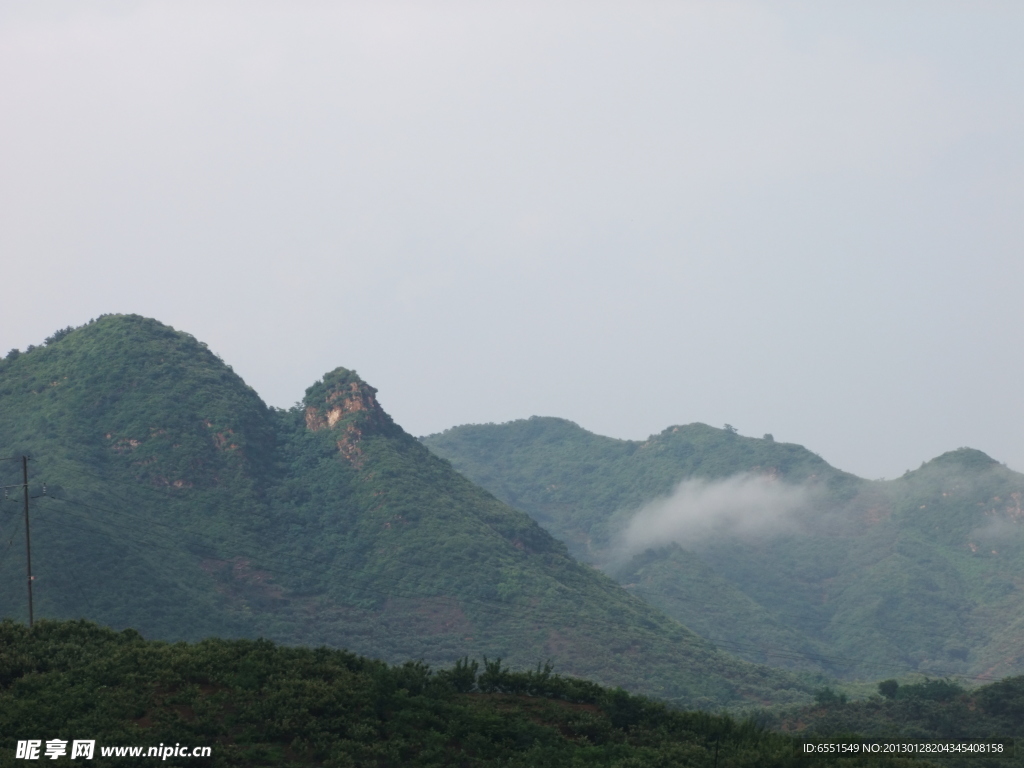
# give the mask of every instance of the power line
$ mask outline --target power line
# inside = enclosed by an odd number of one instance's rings
[[[12,534],[8,544],[0,555],[0,564],[2,564],[4,560],[11,550],[12,548],[14,537],[17,533],[17,530],[20,526],[21,522],[20,517],[15,524],[15,529]],[[0,537],[1,541],[3,537]]]

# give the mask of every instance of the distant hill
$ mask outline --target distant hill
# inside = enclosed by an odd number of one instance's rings
[[[536,417],[504,424],[466,425],[421,439],[425,445],[500,498],[530,514],[583,560],[598,565],[628,588],[694,630],[750,660],[857,677],[874,678],[913,671],[934,675],[1002,676],[1024,672],[1024,653],[1017,639],[1024,635],[1024,477],[972,449],[953,450],[894,481],[869,482],[838,470],[801,446],[747,437],[701,424],[672,427],[642,442],[599,437],[563,419]],[[685,480],[712,483],[739,476],[759,478],[807,491],[808,505],[796,525],[746,536],[726,531],[680,542],[669,537],[622,561],[622,533],[637,509],[666,498]]]
[[[56,334],[43,346],[8,356],[0,365],[0,456],[31,455],[32,533],[37,618],[85,618],[166,640],[261,636],[285,643],[335,646],[394,662],[415,659],[446,665],[463,656],[497,658],[522,669],[550,659],[558,671],[697,706],[810,700],[809,679],[743,662],[713,646],[591,567],[575,562],[564,546],[530,518],[466,479],[396,425],[377,402],[376,391],[350,370],[337,368],[308,389],[301,405],[289,410],[272,409],[200,341],[151,319],[113,314]],[[0,511],[0,613],[25,618],[23,535],[17,487]],[[3,485],[20,483],[19,465],[0,463]]]

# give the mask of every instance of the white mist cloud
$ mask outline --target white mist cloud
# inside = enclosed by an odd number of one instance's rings
[[[798,513],[809,505],[811,493],[807,487],[789,484],[765,475],[742,473],[723,480],[711,481],[696,479],[683,481],[668,497],[654,501],[637,511],[626,528],[623,537],[624,550],[629,554],[673,542],[684,546],[714,535],[761,536],[796,529]]]
[[[1019,538],[1024,534],[1024,530],[1020,521],[1012,518],[1002,517],[994,517],[987,523],[972,530],[968,536],[969,540],[981,542],[987,545],[1002,543]]]

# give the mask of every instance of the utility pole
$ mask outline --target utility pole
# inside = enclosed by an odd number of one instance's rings
[[[33,604],[31,554],[29,522],[29,491],[27,465],[28,456],[22,455],[23,479],[24,503],[26,541],[26,552],[28,600],[29,624],[30,630],[33,626],[34,617],[33,614]]]
[[[22,484],[24,500],[24,507],[26,542],[26,557],[29,624],[30,629],[34,622],[32,584],[33,580],[31,562],[31,550],[29,524],[29,489],[27,463],[30,458],[26,455],[21,456],[23,480]],[[6,498],[8,489],[17,488],[16,484],[2,487]],[[2,457],[0,461],[17,461],[19,457]],[[45,495],[45,484],[42,489]]]

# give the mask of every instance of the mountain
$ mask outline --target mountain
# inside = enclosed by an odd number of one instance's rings
[[[672,427],[644,442],[621,440],[593,434],[564,419],[535,417],[496,425],[465,425],[423,438],[423,443],[440,456],[450,459],[459,470],[512,505],[525,510],[580,557],[591,560],[606,549],[623,512],[631,512],[653,498],[668,495],[680,481],[688,477],[725,478],[743,471],[774,472],[792,481],[821,480],[840,493],[858,485],[858,479],[837,470],[801,446],[740,437],[734,433],[700,424]]]
[[[55,619],[82,617],[163,640],[196,640],[213,635],[337,647],[395,662],[412,658],[447,665],[464,656],[498,658],[520,669],[550,660],[557,670],[696,706],[809,700],[811,681],[737,660],[642,601],[598,571],[573,559],[562,544],[527,516],[466,479],[398,426],[378,404],[376,390],[348,369],[335,369],[308,389],[301,404],[287,411],[270,408],[221,360],[190,335],[141,316],[110,315],[54,335],[41,347],[10,354],[0,365],[0,448],[4,456],[30,455],[35,616]],[[8,586],[0,596],[2,615],[25,617],[21,509],[16,486],[0,514],[0,576]],[[4,486],[20,483],[19,463],[0,463]]]
[[[698,632],[749,660],[854,677],[876,677],[915,672],[933,675],[999,676],[1024,672],[1024,655],[1015,639],[1024,634],[1024,519],[1021,509],[1024,477],[971,448],[952,451],[893,481],[866,481],[834,468],[802,446],[740,436],[733,431],[696,424],[672,427],[642,442],[599,437],[563,419],[536,417],[504,424],[466,425],[421,439],[425,445],[500,498],[530,514],[582,559],[600,567],[633,592]],[[755,533],[720,527],[689,536],[678,526],[640,551],[624,551],[623,541],[638,510],[660,508],[681,516],[701,491],[742,487],[742,482],[803,493],[804,508],[776,527],[764,525]],[[767,502],[762,510],[753,504],[746,520],[768,519],[772,510]]]

